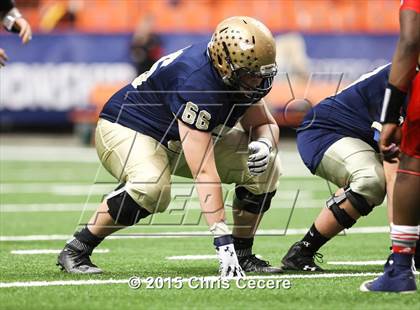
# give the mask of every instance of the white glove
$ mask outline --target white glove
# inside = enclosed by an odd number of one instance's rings
[[[256,176],[264,173],[268,166],[270,159],[270,155],[272,147],[272,144],[270,140],[265,138],[261,138],[256,141],[251,142],[248,146],[249,153],[248,162],[248,167],[250,174]]]
[[[218,256],[219,262],[219,269],[220,277],[224,279],[241,278],[245,277],[245,274],[239,264],[237,256],[234,247],[232,243],[225,244],[223,245],[217,246],[217,239],[224,239],[231,236],[223,236],[215,239],[216,251]]]

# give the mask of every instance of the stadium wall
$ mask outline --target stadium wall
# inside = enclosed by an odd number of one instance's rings
[[[17,36],[5,34],[0,35],[1,46],[8,52],[10,60],[6,67],[0,70],[0,119],[2,126],[29,125],[52,126],[69,122],[68,112],[75,108],[90,105],[90,92],[94,86],[100,84],[119,84],[130,81],[136,75],[130,60],[129,50],[131,38],[131,33],[115,34],[55,33],[51,34],[35,34],[34,39],[26,46],[22,46]],[[390,61],[398,36],[393,34],[345,34],[341,33],[315,34],[302,34],[308,61],[308,72],[325,73],[344,73],[344,80],[354,79],[361,74]],[[160,33],[165,54],[199,41],[207,41],[211,35],[207,33],[194,34],[184,33]],[[273,105],[281,105],[281,98],[270,98]],[[287,67],[282,66],[279,71],[287,71]],[[275,36],[282,36],[281,32]]]

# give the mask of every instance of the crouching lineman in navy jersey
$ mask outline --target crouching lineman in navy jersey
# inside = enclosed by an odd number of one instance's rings
[[[201,207],[213,235],[222,277],[242,277],[244,272],[281,272],[280,268],[270,266],[268,262],[259,259],[252,253],[253,237],[262,215],[269,207],[276,190],[280,173],[280,163],[275,151],[279,137],[279,128],[262,99],[271,89],[273,79],[277,72],[275,61],[275,44],[272,34],[261,22],[249,17],[231,17],[221,22],[217,27],[210,42],[192,45],[161,58],[146,72],[112,96],[102,110],[96,131],[96,148],[102,164],[121,184],[116,190],[108,195],[92,217],[89,224],[68,241],[58,258],[58,263],[66,272],[87,274],[103,272],[89,260],[92,251],[105,237],[122,228],[133,225],[153,213],[165,211],[171,200],[170,175],[192,177],[195,181]],[[236,184],[233,205],[234,227],[232,233],[225,222],[225,213],[221,183]]]
[[[305,117],[298,129],[297,143],[299,152],[305,164],[312,173],[337,185],[339,189],[326,203],[326,207],[320,213],[306,235],[292,246],[282,260],[284,270],[322,271],[321,267],[315,263],[315,259],[323,256],[316,252],[326,243],[344,229],[352,227],[360,216],[366,216],[377,206],[382,203],[388,190],[388,195],[392,193],[393,183],[395,179],[397,165],[384,166],[377,144],[381,128],[380,119],[385,87],[386,89],[391,64],[379,68],[362,76],[356,81],[336,95],[326,98],[314,107]],[[385,179],[385,173],[390,177]]]

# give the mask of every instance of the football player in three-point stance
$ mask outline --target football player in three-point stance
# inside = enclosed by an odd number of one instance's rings
[[[58,264],[68,273],[98,273],[103,272],[89,260],[92,251],[105,237],[122,228],[133,225],[153,213],[165,211],[171,200],[170,175],[176,175],[193,178],[198,192],[201,207],[214,238],[214,242],[220,262],[221,277],[241,277],[244,271],[269,272],[279,272],[280,268],[271,267],[267,262],[259,259],[252,254],[253,236],[263,213],[268,210],[278,184],[280,164],[275,151],[279,137],[278,126],[262,99],[271,89],[273,79],[277,72],[275,61],[275,44],[271,33],[261,22],[249,17],[231,17],[218,24],[210,42],[192,45],[162,58],[153,65],[151,69],[120,90],[111,97],[102,110],[96,131],[96,148],[102,164],[121,184],[116,190],[107,196],[85,228],[75,233],[74,238],[68,241],[58,258]],[[221,183],[236,184],[233,205],[234,227],[232,233],[225,222],[225,213]]]
[[[393,222],[391,229],[392,252],[385,265],[383,275],[373,281],[366,281],[360,286],[361,291],[390,292],[413,292],[417,291],[416,280],[412,270],[412,262],[418,245],[419,235],[420,209],[420,75],[415,68],[419,64],[420,46],[420,0],[402,0],[400,11],[400,38],[393,58],[393,62],[388,84],[385,95],[381,119],[383,126],[379,146],[386,160],[393,161],[400,154],[400,158],[394,190],[393,211]],[[409,101],[405,120],[402,129],[398,123],[402,106],[407,96],[407,90],[410,90]]]
[[[385,172],[390,176],[395,175],[396,166],[388,165],[385,171],[377,144],[379,137],[381,109],[386,85],[391,65],[386,65],[362,76],[356,81],[337,94],[325,99],[315,106],[305,117],[297,131],[297,143],[299,152],[305,164],[311,172],[338,186],[339,190],[327,201],[326,206],[318,216],[306,235],[292,246],[282,260],[283,268],[287,270],[323,271],[315,262],[315,258],[322,259],[322,255],[316,252],[326,243],[344,229],[352,227],[360,216],[366,216],[377,206],[381,204],[390,186],[386,183]]]

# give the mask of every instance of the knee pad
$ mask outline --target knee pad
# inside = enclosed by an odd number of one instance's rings
[[[122,225],[127,226],[131,226],[137,223],[142,219],[150,215],[151,213],[137,204],[131,196],[120,185],[119,189],[110,194],[107,198],[108,212],[115,222]]]
[[[347,198],[351,203],[352,205],[358,212],[361,216],[365,216],[372,212],[374,206],[369,204],[367,200],[361,195],[352,191],[349,185],[345,189],[345,194]]]
[[[276,191],[259,195],[254,194],[249,191],[245,188],[241,186],[236,186],[235,191],[235,195],[233,203],[234,208],[237,208],[254,214],[258,214],[266,212],[270,208],[272,199],[275,195]]]
[[[326,206],[333,214],[338,223],[345,228],[349,228],[353,226],[356,222],[356,220],[351,217],[345,210],[339,207],[340,204],[344,202],[347,198],[345,193],[343,193],[338,196],[334,196],[329,199],[326,203]]]
[[[369,214],[373,210],[373,206],[369,205],[365,198],[359,194],[352,191],[348,185],[344,190],[344,192],[338,196],[334,196],[329,199],[326,204],[327,208],[331,211],[339,224],[345,228],[349,228],[353,226],[356,222],[345,210],[338,206],[348,199],[354,208],[358,211],[360,215],[365,216]]]

